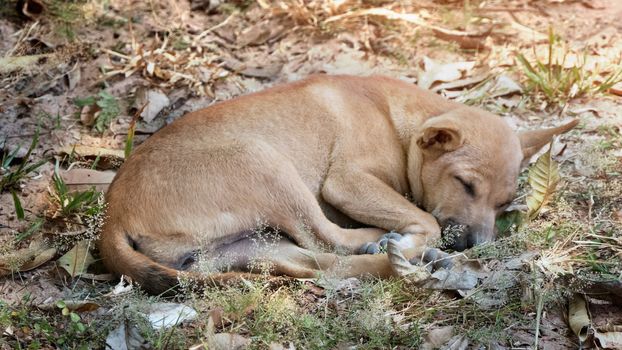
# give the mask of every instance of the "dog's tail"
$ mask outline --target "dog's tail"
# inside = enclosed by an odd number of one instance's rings
[[[202,275],[198,273],[181,271],[168,267],[153,260],[135,249],[131,238],[125,231],[113,228],[114,225],[106,225],[99,241],[99,250],[104,263],[108,270],[118,275],[124,275],[129,277],[149,294],[157,295],[162,294],[170,294],[180,285],[180,281],[190,281],[192,286],[202,288],[210,286],[221,286],[244,279],[253,279],[256,275],[244,273],[231,272]]]

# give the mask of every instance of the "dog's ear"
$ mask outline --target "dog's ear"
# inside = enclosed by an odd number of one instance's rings
[[[578,124],[579,120],[576,119],[559,127],[527,131],[519,132],[518,136],[520,140],[523,156],[523,162],[528,162],[531,157],[543,147],[551,142],[552,138],[556,135],[564,133],[572,129]]]
[[[454,151],[464,144],[464,137],[459,127],[451,120],[448,118],[438,117],[428,120],[423,124],[423,128],[417,139],[417,144],[422,150],[430,152],[438,152],[442,153]]]

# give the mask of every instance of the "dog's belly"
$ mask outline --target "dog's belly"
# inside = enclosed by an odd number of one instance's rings
[[[334,207],[325,201],[321,197],[317,200],[325,216],[332,222],[343,228],[356,228],[365,227],[365,225],[351,218]]]

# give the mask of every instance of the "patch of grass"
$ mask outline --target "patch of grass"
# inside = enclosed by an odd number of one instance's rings
[[[5,302],[0,300],[0,325],[4,331],[3,338],[3,343],[14,349],[30,349],[51,348],[74,349],[90,349],[100,347],[104,342],[105,333],[100,331],[106,328],[99,324],[103,321],[84,322],[78,314],[69,311],[65,312],[63,308],[48,312],[33,308],[29,306],[30,299],[28,295],[16,306],[10,306]]]
[[[32,153],[37,146],[39,139],[39,132],[37,131],[33,138],[26,154],[18,166],[11,170],[11,165],[15,159],[21,147],[17,147],[14,151],[9,153],[3,154],[0,164],[0,173],[2,177],[0,180],[0,192],[7,190],[11,192],[13,199],[16,212],[18,219],[24,219],[25,214],[18,195],[17,192],[21,190],[20,183],[30,174],[34,172],[48,161],[46,159],[33,162],[31,158]]]
[[[526,79],[526,87],[528,92],[543,99],[548,103],[555,106],[561,106],[567,103],[570,99],[586,95],[592,95],[606,92],[614,85],[622,80],[622,69],[618,69],[601,77],[600,71],[587,71],[585,64],[588,56],[578,57],[576,65],[569,67],[565,67],[566,61],[571,52],[562,43],[560,38],[554,34],[553,28],[549,28],[548,47],[548,60],[540,61],[536,56],[535,61],[531,62],[522,54],[516,55]]]
[[[54,190],[52,194],[53,201],[58,205],[53,217],[76,218],[81,224],[84,218],[98,218],[104,210],[104,204],[102,198],[102,193],[94,188],[84,191],[70,191],[70,190],[60,175],[58,162],[57,161],[52,179]]]
[[[219,332],[228,332],[250,336],[253,342],[250,348],[264,348],[272,343],[287,344],[292,343],[296,348],[315,349],[323,349],[344,346],[355,346],[360,349],[392,348],[396,346],[415,348],[421,343],[420,332],[417,323],[393,317],[404,312],[398,308],[408,304],[408,299],[415,297],[407,292],[400,281],[372,280],[365,280],[349,294],[338,287],[325,285],[325,295],[319,296],[312,294],[309,285],[299,284],[284,287],[274,290],[265,283],[257,282],[249,283],[243,286],[208,290],[202,295],[197,296],[197,308],[211,310],[218,308],[223,310],[223,325],[217,325]]]
[[[86,1],[69,1],[53,0],[48,3],[48,10],[51,17],[54,22],[56,31],[61,35],[72,41],[76,39],[75,27],[85,19],[85,14],[83,7]]]

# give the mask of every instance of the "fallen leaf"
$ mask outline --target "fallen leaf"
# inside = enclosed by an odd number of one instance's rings
[[[87,190],[93,187],[98,191],[105,192],[112,181],[116,173],[113,171],[100,171],[88,169],[72,169],[65,171],[60,171],[60,175],[70,191],[80,191]]]
[[[0,257],[0,276],[8,275],[14,272],[22,272],[34,269],[42,265],[53,258],[56,254],[56,249],[43,242],[37,241],[32,241],[28,248],[18,250],[12,254],[5,254]]]
[[[238,45],[241,47],[252,45],[260,45],[265,43],[278,37],[285,31],[285,27],[271,21],[266,21],[257,23],[244,30],[238,37],[237,40]]]
[[[133,350],[149,348],[148,343],[140,334],[138,327],[126,325],[127,321],[125,321],[118,327],[109,333],[106,339],[106,349],[123,350]]]
[[[425,89],[430,89],[435,82],[448,82],[460,79],[464,73],[473,69],[475,62],[459,62],[444,64],[440,64],[425,56],[424,57],[424,70],[418,75],[418,85]]]
[[[142,89],[137,92],[136,96],[136,100],[134,106],[139,109],[146,105],[146,107],[141,111],[140,115],[145,122],[149,123],[155,119],[156,117],[162,110],[170,105],[170,101],[167,95],[158,89],[152,89],[148,90]]]
[[[263,67],[257,66],[248,66],[240,61],[236,59],[232,58],[227,58],[224,62],[224,66],[229,69],[239,74],[250,77],[263,78],[270,78],[277,75],[281,71],[283,67],[283,63],[279,62],[273,62],[265,64]]]
[[[14,56],[4,57],[0,57],[0,74],[5,74],[30,68],[41,65],[47,61],[53,54],[38,54],[36,55]]]
[[[551,158],[551,145],[548,151],[541,155],[533,166],[529,168],[528,182],[532,190],[526,199],[527,206],[529,207],[528,216],[530,220],[535,219],[543,207],[549,202],[553,195],[560,180],[558,164]]]
[[[73,90],[81,79],[81,70],[78,64],[76,62],[76,64],[72,70],[67,73],[66,73],[65,77],[67,85],[67,86],[70,91]]]
[[[599,344],[601,348],[608,349],[622,349],[622,331],[614,332],[600,332],[596,331],[594,334],[595,339]]]
[[[454,335],[454,326],[443,326],[445,327],[435,328],[427,332],[423,337],[424,343],[420,345],[420,349],[425,350],[431,350],[440,348],[449,341]]]
[[[87,269],[95,260],[90,253],[89,249],[92,245],[91,241],[85,240],[77,243],[73,248],[60,258],[58,260],[59,266],[66,270],[70,276],[75,277],[85,273]]]
[[[468,349],[469,344],[468,339],[465,335],[455,335],[450,341],[443,345],[440,349],[443,350],[464,350]]]
[[[434,35],[438,38],[447,41],[456,42],[461,49],[470,50],[483,50],[488,48],[485,43],[487,37],[491,34],[492,30],[492,25],[488,29],[478,33],[460,32],[452,30],[447,30],[440,28],[434,28],[433,31]]]
[[[490,97],[498,97],[522,92],[521,86],[513,80],[513,79],[506,75],[499,75],[495,80],[495,84],[493,85],[489,94]]]
[[[587,304],[583,296],[576,294],[571,298],[569,304],[568,315],[568,319],[569,325],[574,334],[577,336],[581,344],[587,340],[591,326],[591,322],[588,313]]]
[[[185,321],[195,319],[198,315],[196,311],[192,308],[183,304],[173,303],[153,303],[155,304],[150,304],[145,314],[151,325],[155,329],[169,328],[170,327],[175,326]]]
[[[226,333],[219,333],[208,336],[207,340],[208,346],[205,350],[237,350],[246,349],[251,343],[250,339],[238,334]]]
[[[78,313],[85,312],[89,312],[94,311],[100,308],[100,305],[94,302],[85,300],[63,300],[64,305],[68,310],[78,312]],[[58,309],[57,303],[55,300],[54,302],[42,304],[36,307],[40,309],[49,311]]]
[[[80,112],[80,120],[83,125],[90,127],[94,125],[97,117],[97,113],[102,109],[100,107],[94,104],[92,105],[87,105],[83,106]]]
[[[113,149],[91,146],[82,145],[76,144],[78,145],[69,145],[64,147],[57,152],[61,155],[65,155],[73,159],[93,161],[97,160],[97,169],[114,169],[118,168],[123,164],[125,156],[124,150]]]
[[[462,79],[457,80],[450,82],[439,84],[430,90],[435,91],[435,92],[445,90],[450,90],[472,86],[481,82],[485,80],[490,77],[490,73],[480,73],[482,74],[477,74],[473,76]]]
[[[132,281],[129,277],[122,275],[120,279],[118,284],[108,293],[107,292],[106,296],[116,296],[126,294],[133,290],[133,286]]]

